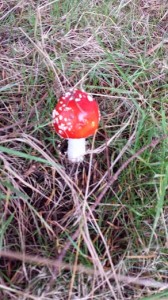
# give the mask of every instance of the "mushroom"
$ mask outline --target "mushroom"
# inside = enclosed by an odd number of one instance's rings
[[[96,132],[100,118],[100,114],[99,109],[97,102],[93,99],[91,95],[83,91],[75,89],[71,89],[59,99],[56,105],[52,115],[54,128],[57,134],[62,138],[68,139],[68,159],[72,162],[79,162],[83,161],[83,158],[86,151],[85,148],[85,138],[86,138],[92,135]]]

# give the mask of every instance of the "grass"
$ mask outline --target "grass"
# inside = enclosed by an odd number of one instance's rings
[[[167,211],[168,207],[167,189],[168,185],[167,138],[168,133],[167,32],[168,5],[166,0],[146,1],[139,0],[121,1],[114,0],[52,1],[8,1],[2,1],[0,13],[0,186],[0,298],[5,300],[12,299],[58,300],[65,299],[113,299],[117,300],[134,299],[146,300],[153,299],[168,299],[168,267],[167,263],[168,247]],[[98,101],[102,115],[99,129],[95,137],[88,139],[88,150],[84,163],[72,165],[68,161],[66,155],[66,141],[62,141],[53,131],[51,124],[52,111],[59,96],[70,87],[82,88],[91,93]]]

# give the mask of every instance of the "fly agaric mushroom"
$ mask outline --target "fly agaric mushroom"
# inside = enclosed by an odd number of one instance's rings
[[[79,162],[83,161],[83,157],[85,153],[85,138],[86,138],[92,135],[96,132],[100,118],[100,114],[98,105],[96,101],[87,93],[83,91],[75,89],[71,89],[71,90],[61,97],[60,98],[56,105],[52,115],[53,119],[53,123],[56,133],[62,138],[68,139],[68,159],[72,162]]]

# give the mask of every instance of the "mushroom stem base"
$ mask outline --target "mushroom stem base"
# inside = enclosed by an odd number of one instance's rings
[[[69,161],[74,162],[72,163],[82,162],[84,158],[85,150],[86,152],[85,147],[85,138],[82,138],[78,139],[68,139],[68,157]]]

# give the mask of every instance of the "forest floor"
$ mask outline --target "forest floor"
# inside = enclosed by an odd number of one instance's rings
[[[168,299],[168,4],[167,0],[80,0],[0,0],[0,7],[0,299],[7,300],[17,299],[22,300],[83,300]],[[74,164],[68,162],[66,151],[67,141],[61,139],[54,131],[52,125],[52,111],[60,95],[74,87],[81,88],[92,94],[99,104],[101,113],[101,120],[96,135],[87,139],[87,153],[82,163]]]

